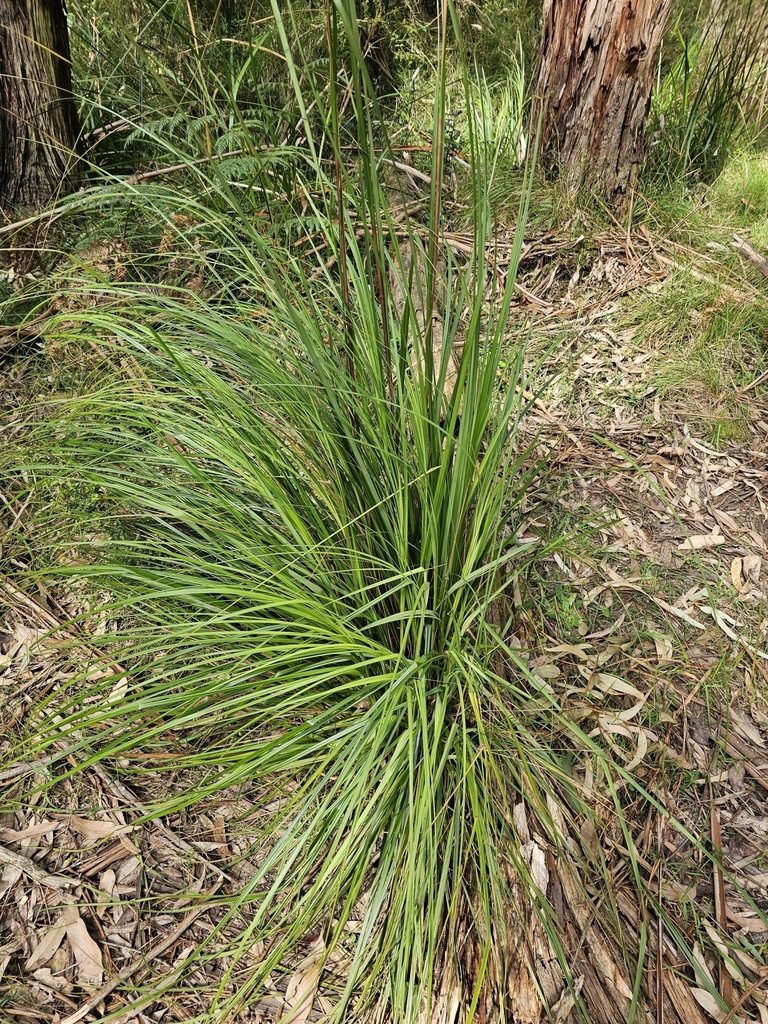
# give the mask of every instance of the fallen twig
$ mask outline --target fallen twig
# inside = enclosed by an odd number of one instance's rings
[[[739,253],[746,257],[753,265],[755,265],[764,277],[768,278],[768,260],[759,253],[747,242],[737,234],[734,234],[733,248]]]
[[[150,171],[137,173],[124,179],[124,183],[131,185],[150,180],[157,177],[185,169],[192,166],[196,166],[214,161],[237,156],[242,155],[243,149],[238,149],[220,154],[213,154],[190,161],[156,169]],[[272,147],[261,147],[265,149]]]
[[[77,880],[58,875],[48,873],[39,868],[33,861],[0,845],[0,861],[21,871],[39,885],[55,889],[59,891],[67,887],[79,884]],[[63,899],[70,902],[71,898],[62,894]]]

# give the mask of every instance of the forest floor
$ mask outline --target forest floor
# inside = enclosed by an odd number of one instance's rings
[[[768,1020],[768,972],[757,953],[768,947],[768,929],[752,904],[768,914],[768,288],[757,263],[716,237],[713,247],[618,230],[585,241],[572,233],[532,236],[524,252],[516,317],[527,329],[534,386],[541,384],[523,424],[523,439],[548,465],[530,496],[525,535],[537,537],[545,515],[557,518],[570,539],[564,550],[543,557],[526,590],[515,594],[518,613],[514,642],[536,676],[567,699],[584,692],[595,669],[629,684],[636,712],[595,714],[593,726],[610,746],[612,735],[631,739],[635,752],[628,766],[694,836],[708,836],[730,876],[709,869],[679,834],[660,841],[667,858],[655,867],[657,891],[691,933],[722,927],[731,937],[719,960],[702,953],[700,967],[733,1010],[725,1015],[705,990],[670,970],[667,993],[678,1020]],[[257,939],[236,964],[212,931],[228,912],[228,896],[249,883],[263,853],[252,841],[264,822],[255,794],[242,789],[192,812],[140,822],[141,808],[155,785],[149,761],[141,792],[91,765],[42,796],[35,783],[45,764],[5,764],[0,783],[13,788],[14,806],[0,815],[0,997],[4,1019],[74,1024],[112,1014],[115,1021],[201,1020],[242,985],[265,952]],[[80,596],[26,592],[14,581],[12,564],[0,578],[0,720],[6,735],[89,657],[98,637],[79,638],[65,626]],[[319,974],[322,936],[309,934],[294,960],[272,978],[273,989],[238,1016],[243,1021],[316,1020],[331,1007],[345,977],[345,952],[337,950]],[[0,387],[13,392],[31,365],[10,349],[0,356]],[[641,863],[658,839],[658,822],[649,818],[633,853]],[[36,528],[8,502],[1,512],[3,533]],[[587,987],[602,983],[578,952],[571,968]],[[648,701],[656,708],[653,727],[634,721]],[[247,933],[248,922],[233,915],[225,927],[233,934]],[[675,967],[675,946],[666,939],[664,962]],[[617,878],[627,851],[615,841]],[[565,1003],[556,1020],[570,1019]]]

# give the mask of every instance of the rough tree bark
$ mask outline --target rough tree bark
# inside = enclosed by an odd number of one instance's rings
[[[536,92],[538,110],[542,113],[542,151],[546,164],[560,166],[572,188],[590,184],[617,209],[625,207],[646,152],[646,125],[660,47],[672,0],[544,0],[541,57]]]
[[[59,190],[71,188],[78,133],[78,119],[71,89],[71,66],[66,16],[62,0],[0,0],[0,210],[42,206]]]

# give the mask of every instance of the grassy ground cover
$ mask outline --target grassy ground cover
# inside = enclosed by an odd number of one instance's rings
[[[517,62],[511,74],[489,86],[444,16],[428,63],[426,34],[410,26],[425,63],[396,101],[381,89],[369,48],[377,21],[340,4],[312,27],[305,12],[253,11],[248,32],[204,34],[205,21],[166,4],[139,26],[110,77],[91,9],[78,7],[80,38],[90,46],[93,147],[109,146],[84,191],[9,236],[5,274],[2,585],[8,607],[3,645],[2,1005],[9,1018],[145,1020],[764,1020],[766,1003],[765,742],[765,360],[768,296],[758,261],[768,232],[766,157],[744,149],[711,184],[693,159],[662,187],[651,165],[628,224],[616,225],[589,196],[568,201],[535,170],[535,140],[517,117],[528,44],[496,39]]]

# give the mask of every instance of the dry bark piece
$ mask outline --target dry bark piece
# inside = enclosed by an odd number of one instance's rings
[[[77,881],[63,876],[50,874],[42,870],[30,859],[0,846],[0,861],[19,872],[25,874],[40,885],[59,890],[71,886],[77,885]]]
[[[609,952],[608,948],[592,926],[593,911],[569,866],[560,863],[558,872],[564,895],[569,908],[579,926],[583,930],[591,961],[594,965],[620,1007],[628,1010],[632,997],[632,990],[625,979],[621,969]]]
[[[574,979],[574,983],[572,988],[566,988],[563,992],[560,998],[551,1009],[550,1013],[556,1024],[562,1024],[569,1016],[580,994],[584,983],[584,977],[580,976]]]

